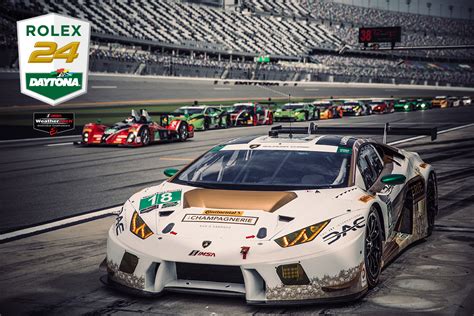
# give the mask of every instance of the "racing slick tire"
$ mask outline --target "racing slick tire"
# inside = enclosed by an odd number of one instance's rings
[[[188,128],[187,124],[184,122],[182,122],[179,127],[178,130],[178,137],[179,141],[183,142],[187,140],[189,135]]]
[[[141,139],[142,146],[147,146],[149,145],[151,140],[150,135],[150,130],[147,128],[145,127],[140,130],[139,135]]]
[[[273,114],[270,112],[269,114],[268,125],[273,125]]]
[[[367,279],[368,284],[369,288],[373,288],[377,285],[381,271],[382,263],[382,243],[383,239],[382,232],[382,227],[378,213],[373,205],[367,217],[366,226],[365,238],[364,253],[364,257]]]
[[[210,123],[208,118],[205,118],[204,121],[203,125],[203,129],[202,130],[204,131],[209,130],[210,126]]]
[[[231,121],[229,116],[223,116],[221,119],[221,124],[220,126],[225,129],[229,128],[231,125]]]
[[[428,179],[426,196],[427,224],[428,222],[427,236],[431,235],[433,231],[435,223],[435,218],[438,212],[438,197],[436,177],[435,173],[431,173]]]

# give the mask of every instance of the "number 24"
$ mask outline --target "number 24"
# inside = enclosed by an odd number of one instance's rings
[[[74,61],[79,55],[77,52],[80,42],[72,42],[58,49],[56,42],[36,42],[35,45],[36,48],[45,48],[47,49],[37,50],[33,51],[30,56],[28,62],[31,63],[49,63],[53,61],[53,59],[65,59],[66,63],[70,63]]]

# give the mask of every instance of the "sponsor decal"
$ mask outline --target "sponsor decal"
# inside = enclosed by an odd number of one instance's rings
[[[344,147],[339,146],[337,149],[337,153],[344,154],[352,154],[352,148]]]
[[[145,197],[141,199],[139,205],[139,209],[140,213],[145,213],[157,208],[161,208],[175,206],[181,201],[182,191],[176,190],[177,191],[162,192],[154,194],[150,196]]]
[[[202,242],[202,247],[205,248],[206,248],[213,242],[211,241],[206,240]]]
[[[249,146],[250,149],[254,149],[259,147],[261,145],[259,144],[253,144]]]
[[[52,136],[69,131],[74,129],[75,127],[74,113],[33,113],[33,129],[43,132],[48,133]]]
[[[122,207],[119,213],[116,218],[115,227],[115,231],[117,236],[123,232],[125,227],[124,226],[123,221],[123,217],[122,215],[123,211],[123,207]]]
[[[366,203],[374,199],[374,197],[370,195],[365,195],[361,197],[360,196],[359,201]]]
[[[339,231],[335,231],[331,232],[323,237],[323,241],[328,242],[328,246],[329,245],[335,242],[341,238],[346,236],[348,232],[352,231],[356,231],[361,228],[365,227],[365,219],[363,216],[354,220],[352,225],[343,225],[340,232]]]
[[[85,21],[52,13],[16,22],[17,27],[20,73],[21,93],[51,105],[56,105],[74,98],[87,92],[90,32],[90,23]]]
[[[258,222],[258,217],[246,216],[234,216],[216,215],[194,214],[185,214],[181,222],[196,222],[219,223],[231,224],[248,225],[254,225]]]
[[[205,252],[198,250],[193,250],[187,255],[190,256],[199,256],[212,257],[216,257],[216,254],[213,252]]]
[[[206,210],[202,213],[208,215],[217,215],[234,216],[241,216],[245,213],[243,211],[239,211],[223,210]]]
[[[243,260],[245,260],[246,259],[250,249],[250,247],[246,246],[242,246],[241,248],[241,252],[240,252],[242,255]]]

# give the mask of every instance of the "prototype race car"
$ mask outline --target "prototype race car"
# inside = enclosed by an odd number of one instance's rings
[[[175,119],[170,119],[170,114],[166,113],[156,113],[159,117],[159,123],[153,121],[146,110],[142,109],[139,116],[135,110],[131,110],[131,115],[124,120],[113,125],[109,126],[99,123],[89,123],[84,126],[82,134],[82,140],[76,144],[85,145],[118,145],[134,147],[146,146],[154,142],[175,140],[184,141],[194,136],[194,131],[193,126],[181,120]]]
[[[266,106],[255,103],[238,103],[234,104],[233,108],[230,114],[231,121],[233,126],[252,125],[254,126],[259,125],[273,125],[273,114],[271,110]]]
[[[195,130],[207,130],[213,128],[226,128],[231,126],[230,115],[224,110],[218,107],[204,106],[187,106],[185,107],[181,107],[173,112],[173,118],[183,119],[193,126]]]
[[[348,136],[315,136],[315,132],[332,133],[335,127],[315,127],[312,123],[309,127],[295,128],[273,127],[268,136],[242,138],[216,146],[181,170],[167,169],[165,173],[170,179],[158,185],[143,189],[126,201],[108,233],[107,256],[103,263],[109,273],[101,279],[104,283],[128,291],[144,294],[160,294],[167,291],[180,291],[242,295],[249,304],[285,304],[317,301],[321,302],[357,299],[377,284],[383,267],[410,244],[431,234],[438,208],[436,176],[432,166],[426,163],[416,154],[367,139]],[[410,129],[400,128],[389,131],[407,133]],[[366,127],[362,133],[371,132]]]
[[[292,120],[297,121],[303,121],[314,120],[319,119],[319,111],[310,103],[286,103],[281,109],[277,109],[274,113],[274,122],[281,121],[288,121]]]
[[[319,110],[319,119],[327,119],[338,118],[342,118],[343,114],[342,107],[334,105],[331,100],[322,100],[313,102],[314,107]]]

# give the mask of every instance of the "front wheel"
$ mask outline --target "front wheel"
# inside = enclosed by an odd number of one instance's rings
[[[183,123],[182,122],[178,130],[178,137],[179,141],[183,142],[187,140],[189,136],[188,128],[187,124]]]
[[[146,146],[150,144],[150,132],[148,128],[143,128],[140,133],[140,135],[141,141],[143,146]]]
[[[367,218],[366,227],[365,239],[364,256],[365,264],[367,275],[367,280],[369,288],[373,288],[377,285],[381,271],[382,261],[382,230],[378,213],[374,208],[372,208]]]
[[[435,218],[438,212],[438,196],[436,179],[436,175],[433,173],[431,173],[428,180],[426,197],[427,199],[426,209],[427,211],[427,224],[428,222],[427,236],[431,235],[433,231],[435,223]]]

